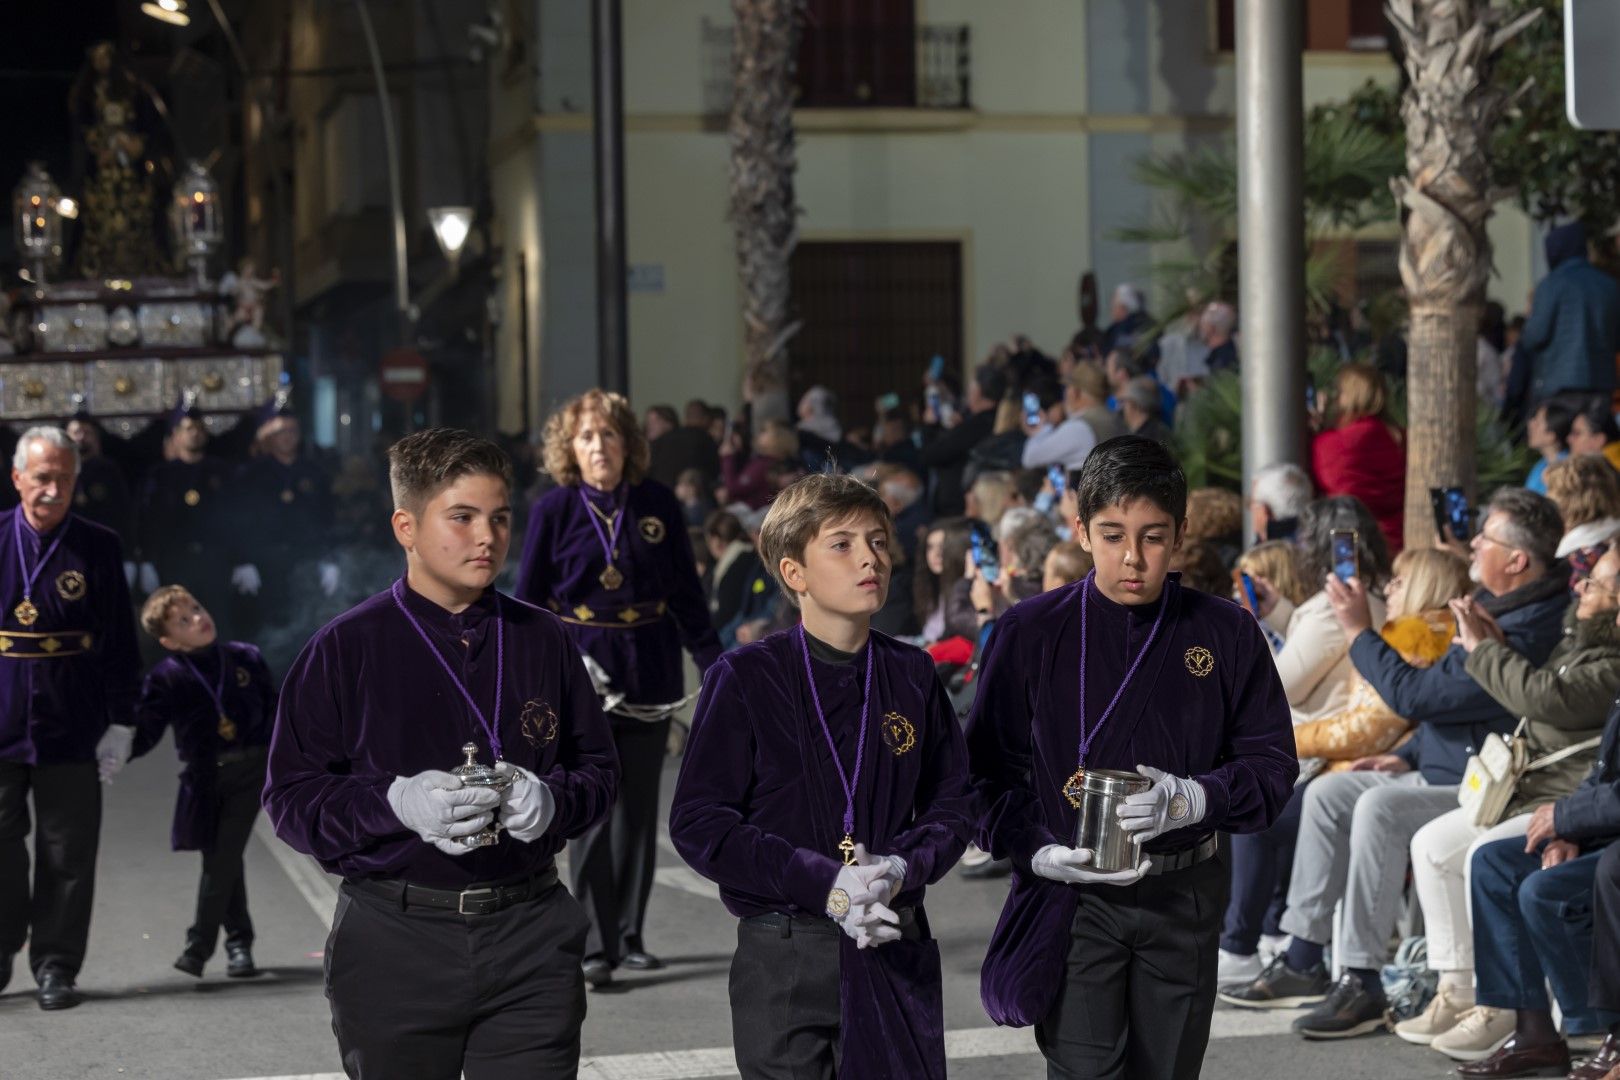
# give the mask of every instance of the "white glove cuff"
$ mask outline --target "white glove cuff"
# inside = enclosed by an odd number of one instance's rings
[[[404,816],[402,811],[403,793],[408,782],[406,777],[398,776],[391,783],[387,790],[386,797],[392,811],[402,826],[409,829],[404,820]]]

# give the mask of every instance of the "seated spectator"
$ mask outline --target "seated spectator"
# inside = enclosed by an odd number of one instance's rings
[[[1011,382],[1008,394],[997,408],[992,434],[973,448],[969,456],[969,463],[963,478],[970,486],[977,477],[987,471],[1016,472],[1021,466],[1023,449],[1026,443],[1026,422],[1022,399],[1023,387]],[[1050,406],[1061,398],[1055,379],[1042,379],[1030,388],[1045,406]]]
[[[1231,305],[1221,301],[1213,301],[1204,309],[1199,321],[1199,335],[1208,352],[1204,362],[1211,373],[1237,370],[1239,362],[1234,336],[1237,319],[1236,311]]]
[[[1105,353],[1136,344],[1148,334],[1153,324],[1153,318],[1146,310],[1145,296],[1140,288],[1130,282],[1122,282],[1115,287],[1110,304],[1110,323],[1103,332],[1103,348]]]
[[[996,411],[1006,392],[1005,375],[993,365],[985,364],[977,368],[967,387],[966,414],[950,409],[943,418],[931,404],[925,409],[923,436],[919,457],[922,466],[931,470],[930,487],[935,516],[961,515],[964,511],[964,472],[973,449],[992,435],[996,420]]]
[[[884,608],[874,615],[871,625],[881,632],[894,636],[910,636],[918,633],[919,625],[913,618],[913,577],[916,567],[918,547],[930,516],[925,500],[921,479],[909,469],[898,465],[885,464],[861,468],[859,474],[873,485],[891,513],[894,524],[894,535],[890,553],[891,565],[888,596]]]
[[[1325,584],[1335,615],[1350,645],[1351,662],[1391,709],[1417,726],[1414,736],[1395,751],[1360,759],[1347,771],[1324,776],[1307,785],[1282,929],[1294,937],[1285,953],[1250,984],[1222,1000],[1264,1007],[1281,1000],[1321,1002],[1292,1025],[1305,1038],[1344,1038],[1381,1029],[1387,1004],[1378,973],[1387,958],[1408,863],[1401,857],[1418,828],[1454,807],[1467,755],[1491,733],[1510,733],[1516,720],[1466,672],[1466,651],[1457,644],[1428,669],[1411,666],[1374,632],[1366,584],[1358,577],[1345,584],[1332,577]],[[1473,543],[1470,576],[1483,587],[1478,600],[1495,619],[1509,645],[1535,665],[1543,662],[1558,640],[1567,596],[1563,569],[1553,554],[1562,529],[1556,508],[1548,499],[1520,489],[1499,490]],[[1344,972],[1336,983],[1330,982],[1323,958],[1340,901],[1344,914],[1334,953]]]
[[[1255,583],[1257,593],[1268,592],[1276,599],[1271,618],[1285,628],[1295,608],[1302,603],[1316,590],[1308,586],[1302,574],[1297,549],[1290,541],[1274,540],[1261,543],[1239,556],[1236,569],[1249,575]],[[1233,581],[1233,600],[1247,607],[1247,598],[1241,595],[1239,582]]]
[[[1134,380],[1145,378],[1152,382],[1158,396],[1158,409],[1147,406],[1145,394],[1140,396],[1147,415],[1154,415],[1167,424],[1173,421],[1177,404],[1175,393],[1159,381],[1156,371],[1158,356],[1156,346],[1141,354],[1129,349],[1117,349],[1109,353],[1105,365],[1105,371],[1112,395],[1106,404],[1117,412],[1123,412],[1123,393]]]
[[[1589,395],[1579,399],[1567,440],[1570,455],[1601,455],[1613,468],[1620,469],[1620,426],[1617,426],[1609,395]]]
[[[870,453],[845,437],[845,430],[837,415],[837,398],[828,388],[819,385],[812,387],[802,395],[796,410],[799,448],[797,457],[805,472],[819,472],[830,467],[840,471],[848,471],[870,460]]]
[[[1594,893],[1601,900],[1611,887],[1616,862],[1614,841],[1620,834],[1620,707],[1617,703],[1606,718],[1595,766],[1575,791],[1535,810],[1525,835],[1484,844],[1474,852],[1470,865],[1470,908],[1476,967],[1476,998],[1482,1006],[1513,1011],[1513,1027],[1508,1039],[1488,1057],[1458,1066],[1461,1076],[1521,1076],[1557,1070],[1579,1078],[1612,1077],[1620,1065],[1620,1002],[1614,997],[1616,962],[1613,907],[1605,905],[1603,930],[1594,935]],[[1590,1061],[1572,1072],[1569,1050],[1554,1021],[1547,992],[1549,982],[1568,1036],[1606,1034],[1599,1053],[1609,1072],[1598,1073]],[[1607,867],[1607,888],[1599,883],[1600,867]]]
[[[705,476],[700,470],[693,468],[681,472],[674,485],[674,493],[682,505],[687,526],[702,527],[716,507],[714,499]]]
[[[748,535],[739,519],[729,511],[719,510],[710,514],[703,525],[704,545],[712,560],[711,587],[709,602],[711,622],[718,631],[731,626],[747,605],[749,590],[763,568]]]
[[[934,522],[927,531],[924,542],[924,560],[918,567],[913,580],[914,614],[920,628],[919,636],[923,644],[930,644],[947,637],[946,615],[947,599],[956,583],[963,575],[964,561],[968,555],[970,544],[970,522],[964,518],[952,518]]]
[[[1226,488],[1206,487],[1189,491],[1186,527],[1183,534],[1184,542],[1209,542],[1219,553],[1224,567],[1229,570],[1243,549],[1243,503],[1238,494]],[[1224,581],[1218,595],[1227,595]]]
[[[1588,1004],[1594,1011],[1620,1016],[1620,964],[1613,959],[1620,956],[1620,843],[1604,846],[1598,862],[1593,899],[1593,956],[1605,959],[1592,965]],[[1580,1080],[1620,1080],[1620,1022],[1610,1023],[1607,1036],[1597,1052],[1580,1066],[1583,1072],[1570,1074]],[[1619,746],[1608,753],[1607,760],[1614,761],[1620,754]]]
[[[1312,470],[1317,488],[1324,496],[1353,495],[1366,504],[1377,520],[1391,554],[1402,550],[1406,475],[1404,432],[1387,417],[1388,394],[1383,375],[1369,364],[1351,363],[1339,368],[1331,398],[1335,419],[1332,427],[1315,435],[1311,449]]]
[[[1230,588],[1229,572],[1220,549],[1212,542],[1200,540],[1183,541],[1171,557],[1170,569],[1181,574],[1180,581],[1182,585],[1203,592],[1223,597],[1229,594]]]
[[[658,437],[676,429],[679,425],[677,416],[672,406],[665,404],[659,404],[648,407],[644,417],[644,431],[649,443]]]
[[[1116,396],[1122,421],[1131,433],[1152,439],[1174,450],[1173,432],[1160,416],[1161,401],[1158,384],[1149,376],[1142,376],[1131,380]]]
[[[904,465],[920,476],[926,476],[926,471],[921,463],[919,450],[905,412],[898,408],[880,411],[873,429],[870,449],[876,461]]]
[[[715,405],[709,405],[706,410],[708,418],[705,429],[716,447],[717,452],[724,443],[729,430],[727,410],[723,406]],[[688,422],[696,425],[689,412]],[[689,402],[688,409],[692,407]]]
[[[1291,463],[1278,463],[1256,470],[1251,483],[1248,508],[1253,529],[1257,538],[1272,540],[1292,539],[1297,529],[1299,514],[1314,496],[1314,487],[1308,474],[1300,467]]]
[[[1572,583],[1589,573],[1620,530],[1620,476],[1601,455],[1583,453],[1551,463],[1544,474],[1546,494],[1559,509],[1565,531],[1555,554],[1569,563]]]
[[[726,503],[743,503],[751,509],[762,509],[781,487],[782,481],[797,469],[796,461],[799,451],[798,433],[781,420],[766,421],[755,440],[752,454],[744,453],[740,433],[735,432],[729,437],[727,453],[722,456],[722,476]]]
[[[967,495],[968,517],[987,522],[999,522],[1006,509],[1020,503],[1021,499],[1012,474],[1003,470],[981,473],[975,480]]]
[[[1042,574],[1042,591],[1047,591],[1080,581],[1093,569],[1092,555],[1077,541],[1070,540],[1057,543],[1047,555]]]
[[[1381,592],[1390,572],[1390,561],[1381,533],[1367,508],[1354,497],[1340,496],[1310,503],[1301,516],[1298,543],[1300,569],[1305,588],[1312,591],[1308,599],[1290,611],[1266,579],[1255,579],[1262,620],[1285,641],[1275,660],[1296,725],[1341,711],[1346,706],[1354,667],[1348,656],[1349,640],[1334,615],[1330,599],[1322,584],[1333,570],[1332,533],[1336,530],[1354,530],[1358,540],[1358,565],[1372,595],[1372,618],[1381,625],[1386,617]]]
[[[1042,425],[1033,428],[1026,426],[1027,439],[1022,453],[1022,465],[1026,468],[1036,468],[1059,464],[1069,471],[1079,470],[1091,450],[1098,442],[1126,433],[1124,425],[1106,406],[1107,382],[1101,367],[1090,361],[1076,364],[1068,375],[1060,403],[1046,410]]]
[[[1513,1016],[1498,1008],[1461,1026],[1464,1014],[1475,1006],[1473,989],[1474,949],[1469,929],[1467,869],[1474,850],[1489,842],[1526,834],[1533,810],[1573,792],[1595,758],[1590,749],[1521,776],[1499,823],[1487,828],[1474,826],[1472,810],[1456,808],[1430,821],[1414,834],[1411,845],[1414,884],[1424,912],[1428,965],[1439,973],[1439,990],[1424,1013],[1395,1026],[1400,1037],[1467,1061],[1488,1056],[1513,1032]],[[1583,578],[1565,619],[1566,633],[1538,668],[1495,637],[1494,623],[1465,600],[1454,604],[1462,646],[1468,653],[1465,669],[1509,713],[1520,718],[1531,761],[1599,736],[1611,703],[1620,691],[1620,628],[1616,628],[1616,612],[1620,607],[1620,550],[1610,550],[1601,558],[1592,576]]]
[[[1279,940],[1286,893],[1278,898],[1277,887],[1287,885],[1306,787],[1319,763],[1322,772],[1347,770],[1354,761],[1391,750],[1406,735],[1410,724],[1392,710],[1365,679],[1353,673],[1345,706],[1330,715],[1295,726],[1295,738],[1304,778],[1273,827],[1257,834],[1234,835],[1231,839],[1232,892],[1227,907],[1218,966],[1219,977],[1225,982],[1256,978],[1261,972],[1261,939]],[[1381,635],[1413,667],[1426,667],[1440,658],[1451,646],[1456,627],[1448,603],[1469,591],[1468,563],[1450,552],[1418,548],[1398,555],[1386,593],[1387,615]]]
[[[678,426],[674,422],[673,410],[666,406],[656,406],[648,410],[649,425],[656,422],[660,430],[656,437],[649,426],[649,476],[673,488],[685,471],[696,470],[704,477],[704,489],[711,489],[720,479],[719,443],[711,435],[711,410],[703,401],[694,399],[686,404],[684,410],[684,423]],[[692,523],[702,525],[702,519]]]
[[[1561,397],[1552,397],[1540,403],[1531,414],[1526,426],[1526,445],[1541,456],[1527,476],[1524,486],[1534,492],[1546,494],[1544,475],[1546,468],[1553,462],[1567,456],[1569,452],[1568,441],[1573,428],[1574,410],[1568,401]]]

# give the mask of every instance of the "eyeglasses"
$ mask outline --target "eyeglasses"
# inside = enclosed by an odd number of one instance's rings
[[[1509,551],[1517,551],[1521,550],[1514,545],[1491,536],[1483,531],[1477,534],[1477,539],[1491,543],[1501,547]]]

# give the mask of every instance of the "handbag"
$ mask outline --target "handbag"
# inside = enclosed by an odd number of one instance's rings
[[[1472,824],[1478,828],[1491,828],[1499,822],[1519,783],[1527,773],[1551,766],[1575,754],[1598,747],[1602,736],[1595,737],[1532,760],[1528,759],[1528,742],[1523,733],[1527,721],[1522,719],[1511,737],[1496,733],[1487,736],[1478,753],[1470,756],[1458,792],[1458,805],[1469,813]]]

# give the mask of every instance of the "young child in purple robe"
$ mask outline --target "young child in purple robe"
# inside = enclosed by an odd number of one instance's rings
[[[870,629],[870,619],[884,604],[889,582],[893,521],[878,493],[848,476],[814,475],[797,481],[775,497],[761,530],[760,556],[802,616],[802,624],[726,653],[706,674],[671,811],[670,835],[678,852],[695,870],[719,884],[723,904],[740,922],[729,984],[738,1071],[747,1080],[782,1077],[941,1077],[945,1076],[940,959],[921,903],[925,886],[940,879],[962,854],[972,823],[964,747],[953,709],[926,653]]]
[[[248,909],[242,857],[258,812],[277,694],[269,669],[257,647],[244,642],[218,642],[212,616],[184,586],[166,585],[151,593],[141,611],[141,627],[169,653],[146,676],[136,711],[137,725],[133,754],[147,753],[171,727],[182,768],[171,834],[172,849],[201,851],[202,862],[195,916],[175,968],[198,978],[215,950],[221,926],[225,930],[228,977],[248,977],[258,974],[251,951],[255,933]]]
[[[1052,1078],[1191,1079],[1200,1075],[1215,997],[1217,942],[1228,888],[1214,833],[1261,831],[1278,816],[1290,793],[1298,769],[1289,712],[1267,643],[1254,619],[1228,600],[1183,587],[1168,567],[1185,531],[1186,480],[1174,457],[1155,440],[1125,435],[1096,446],[1079,472],[1076,537],[1096,562],[1087,578],[1018,604],[995,622],[966,735],[981,820],[980,846],[1014,866],[1013,883],[981,974],[981,997],[996,1023],[1033,1026]],[[1122,798],[1110,823],[1141,853],[1136,865],[1097,867],[1099,846],[1080,846],[1078,829],[1087,771],[1135,772],[1149,781],[1145,790]]]

